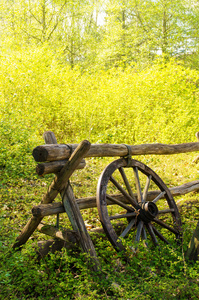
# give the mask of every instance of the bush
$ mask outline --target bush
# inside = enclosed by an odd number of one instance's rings
[[[31,154],[33,147],[42,142],[41,138],[44,131],[51,130],[55,132],[59,142],[78,143],[83,139],[87,139],[94,143],[122,143],[135,144],[156,142],[167,143],[181,143],[195,140],[195,133],[198,129],[198,117],[196,113],[198,104],[198,84],[199,72],[185,68],[174,61],[164,64],[160,62],[141,72],[131,68],[125,70],[115,69],[93,73],[86,72],[82,73],[77,69],[72,70],[61,64],[55,58],[53,52],[44,47],[35,49],[27,49],[23,52],[13,52],[12,56],[5,53],[1,54],[1,84],[0,133],[1,137],[0,148],[0,163],[1,173],[6,181],[12,175],[31,178],[32,162]]]

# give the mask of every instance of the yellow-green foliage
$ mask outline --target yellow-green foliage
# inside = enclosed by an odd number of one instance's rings
[[[84,139],[88,139],[93,143],[99,142],[124,143],[135,144],[156,142],[167,143],[177,143],[195,141],[195,133],[198,129],[198,90],[199,75],[197,71],[187,69],[174,61],[166,63],[160,62],[140,72],[135,68],[121,69],[115,69],[93,73],[82,73],[77,69],[72,70],[58,61],[50,50],[44,47],[36,50],[24,50],[24,52],[1,53],[0,75],[1,93],[0,124],[1,144],[0,162],[1,170],[8,170],[12,166],[14,161],[17,175],[25,162],[30,159],[32,148],[42,142],[41,138],[44,131],[49,130],[54,131],[59,140],[66,143],[77,143]]]
[[[0,202],[1,206],[0,224],[0,259],[1,263],[0,280],[1,285],[0,298],[9,299],[157,299],[197,299],[199,292],[198,281],[199,263],[191,264],[185,261],[181,246],[168,246],[149,251],[140,245],[139,251],[128,263],[124,263],[120,255],[115,253],[108,240],[100,236],[91,235],[102,266],[102,274],[93,274],[88,268],[83,255],[66,249],[39,261],[34,253],[33,243],[29,241],[21,252],[12,253],[8,251],[29,217],[32,207],[40,202],[46,189],[46,178],[39,180],[25,180],[35,178],[35,166],[31,154],[34,147],[43,143],[42,135],[45,130],[53,130],[59,142],[77,143],[84,139],[89,139],[92,143],[99,142],[123,143],[134,144],[158,142],[165,143],[176,143],[196,141],[195,134],[198,129],[198,85],[199,75],[197,71],[187,69],[173,61],[166,63],[160,62],[141,72],[134,68],[82,73],[77,69],[72,70],[58,61],[50,50],[44,47],[30,51],[6,53],[1,53],[0,76]],[[190,153],[183,156],[177,154],[170,162],[170,157],[158,156],[154,165],[154,156],[147,156],[140,158],[155,170],[170,187],[198,178],[196,169],[190,161]],[[74,174],[71,182],[77,197],[94,195],[98,178],[104,166],[103,160],[89,159],[86,168]],[[182,221],[184,229],[183,248],[187,246],[198,218],[197,194],[194,193],[195,205],[184,205],[181,210]],[[95,209],[82,211],[83,218],[90,223],[98,224],[98,216]],[[59,218],[66,229],[69,222],[65,214]],[[32,241],[44,239],[36,231]],[[55,224],[55,220],[53,216],[45,222]],[[17,183],[11,181],[20,179]]]

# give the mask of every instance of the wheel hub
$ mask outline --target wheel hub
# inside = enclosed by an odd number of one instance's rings
[[[155,203],[151,202],[144,202],[146,203],[141,203],[140,206],[139,210],[140,214],[139,215],[142,221],[146,223],[148,223],[154,219],[156,217],[158,213],[158,209]]]

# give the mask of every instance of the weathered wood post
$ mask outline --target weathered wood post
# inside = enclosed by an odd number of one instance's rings
[[[199,156],[198,156],[192,161],[197,164],[199,160]],[[197,132],[196,135],[196,137],[199,143],[199,132]]]
[[[64,175],[65,174],[61,175],[63,187],[59,187],[59,189],[62,199],[65,210],[68,216],[72,226],[75,231],[77,232],[80,245],[83,251],[84,252],[89,254],[90,258],[89,257],[89,262],[93,264],[92,268],[95,272],[99,270],[99,264],[93,243],[89,235],[84,222],[78,206],[75,200],[75,197],[69,180],[65,181],[64,179]],[[44,133],[44,139],[46,144],[57,144],[57,141],[55,136],[53,132],[48,131]],[[80,156],[82,160],[83,155],[90,149],[90,143],[86,140],[82,142],[82,149],[79,153],[79,158]],[[77,166],[79,165],[80,159],[78,159],[78,162]],[[59,176],[58,173],[57,176]]]
[[[185,253],[185,257],[189,260],[191,260],[195,261],[199,260],[199,220],[196,226],[196,228],[189,243],[187,250]]]
[[[194,231],[191,239],[188,246],[187,250],[185,254],[185,257],[190,260],[197,261],[195,260],[199,260],[199,220]],[[199,143],[199,132],[197,132],[196,135],[196,137]],[[198,162],[199,158],[199,156],[193,161],[196,163]]]

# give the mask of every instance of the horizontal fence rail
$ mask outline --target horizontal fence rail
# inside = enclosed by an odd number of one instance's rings
[[[199,151],[199,142],[193,142],[189,143],[175,144],[171,145],[158,143],[151,144],[147,144],[135,145],[128,146],[124,144],[91,144],[90,150],[88,152],[85,157],[104,157],[125,156],[129,154],[129,147],[131,151],[131,155],[145,155],[149,154],[160,155],[165,155],[183,153]],[[45,145],[37,146],[33,151],[33,156],[36,162],[54,161],[63,160],[69,158],[72,152],[77,148],[78,144],[49,144]]]

